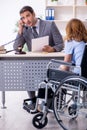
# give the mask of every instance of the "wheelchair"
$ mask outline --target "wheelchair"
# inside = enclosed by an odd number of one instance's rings
[[[73,128],[72,124],[76,122],[79,124],[79,120],[85,120],[83,121],[87,122],[87,68],[86,70],[87,62],[87,45],[86,45],[82,60],[81,66],[82,67],[73,65],[73,64],[58,60],[53,59],[48,63],[47,68],[47,78],[42,82],[39,85],[38,95],[36,105],[35,110],[37,109],[38,103],[39,98],[43,98],[42,107],[42,111],[34,115],[32,122],[35,128],[41,129],[47,125],[48,121],[48,120],[47,116],[49,112],[53,112],[56,119],[59,125],[65,130],[73,130]],[[68,66],[70,69],[70,71],[63,71],[59,69],[58,69],[61,64],[64,65]],[[78,75],[73,72],[74,67],[78,67],[81,71],[81,75]],[[44,97],[41,97],[41,89],[44,94]],[[50,106],[48,102],[50,98],[51,100]]]

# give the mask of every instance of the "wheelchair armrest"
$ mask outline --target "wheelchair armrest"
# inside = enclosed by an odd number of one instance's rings
[[[72,66],[75,67],[75,64],[74,64],[67,62],[62,61],[64,60],[59,60],[51,59],[51,63],[56,63],[68,66]]]
[[[79,69],[81,75],[81,66],[78,66],[74,64],[68,62],[62,61],[64,60],[59,60],[51,59],[47,66],[47,69],[51,69],[54,68],[62,71],[60,68],[61,65],[65,65],[65,66],[69,67],[69,71],[73,72],[74,69],[77,68]],[[68,73],[69,73],[69,72],[68,71]]]

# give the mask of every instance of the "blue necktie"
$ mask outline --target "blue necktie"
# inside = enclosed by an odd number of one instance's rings
[[[35,39],[36,38],[38,37],[37,29],[36,31],[36,26],[34,26],[32,27],[33,31],[33,35]]]

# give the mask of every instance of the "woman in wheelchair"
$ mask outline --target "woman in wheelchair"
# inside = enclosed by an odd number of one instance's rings
[[[65,130],[72,130],[73,128],[73,124],[77,118],[78,116],[78,123],[83,121],[83,120],[84,118],[87,123],[87,113],[85,109],[87,108],[87,92],[83,90],[87,90],[87,79],[80,77],[83,76],[87,78],[87,59],[87,44],[86,46],[87,40],[87,31],[84,24],[83,24],[81,20],[74,18],[69,21],[66,27],[66,36],[64,51],[65,53],[64,62],[68,62],[73,64],[75,65],[75,69],[74,67],[73,72],[79,76],[71,75],[73,76],[65,76],[67,77],[63,79],[58,86],[58,87],[54,95],[54,113],[57,120],[61,127]],[[62,65],[60,65],[60,69],[64,71],[70,71],[71,64],[70,66],[68,66],[64,64]],[[61,99],[62,91],[65,90],[66,90],[65,102],[61,106]],[[85,125],[83,129],[79,128],[82,127],[78,125],[78,130],[80,129],[82,130],[85,129]],[[77,126],[74,126],[76,130],[76,128]],[[85,70],[84,72],[82,71]],[[59,96],[60,94],[60,98]],[[81,119],[82,121],[80,121]]]
[[[64,51],[65,49],[65,54],[64,61],[67,62],[71,62],[77,66],[80,66],[81,64],[82,59],[85,46],[85,45],[87,42],[87,31],[84,25],[81,20],[77,19],[71,19],[68,23],[66,27],[66,36],[65,40],[66,39],[65,43],[65,47]],[[63,70],[69,70],[69,68],[65,66],[64,66],[59,67]],[[75,68],[74,72],[78,74],[80,74],[79,68]]]

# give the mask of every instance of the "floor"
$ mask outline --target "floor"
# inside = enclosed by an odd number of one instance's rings
[[[0,111],[1,118],[0,119],[0,130],[38,130],[33,126],[32,121],[32,120],[34,116],[33,114],[30,114],[23,109],[22,107],[23,99],[27,98],[27,94],[26,92],[22,92],[18,91],[19,92],[6,92],[6,107],[8,108],[4,109],[1,108]],[[62,129],[57,122],[55,118],[53,113],[49,113],[48,116],[48,122],[47,126],[42,129],[43,130],[62,130]],[[86,124],[87,122],[84,122],[84,119],[82,123],[81,121],[81,127],[77,127],[78,125],[78,123],[76,122],[74,122],[72,130],[87,130],[87,126]],[[2,104],[0,100],[0,106],[2,106]],[[1,96],[0,98],[1,99]]]

